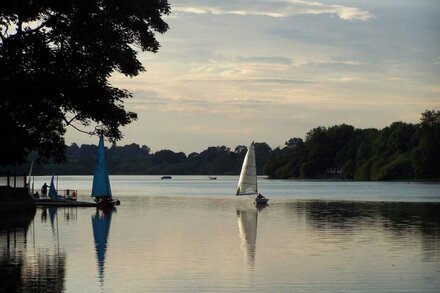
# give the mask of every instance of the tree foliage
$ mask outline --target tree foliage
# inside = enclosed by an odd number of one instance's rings
[[[161,18],[171,12],[167,0],[69,0],[65,1],[53,0],[30,1],[26,0],[7,1],[0,6],[0,130],[3,136],[0,145],[0,164],[20,162],[31,150],[37,150],[42,158],[53,157],[57,160],[62,160],[64,152],[64,134],[68,125],[89,126],[92,122],[100,125],[106,136],[116,140],[122,137],[119,128],[136,119],[136,114],[125,109],[123,103],[131,95],[128,91],[111,86],[108,79],[115,71],[131,77],[145,70],[136,55],[136,48],[144,51],[157,52],[159,45],[154,33],[164,33],[169,27]]]
[[[265,168],[266,174],[272,178],[327,178],[331,177],[364,180],[422,179],[440,179],[440,111],[430,110],[423,112],[420,124],[412,124],[401,122],[395,122],[381,130],[371,129],[356,129],[352,126],[344,124],[326,128],[322,127],[314,128],[307,134],[304,142],[298,138],[293,138],[287,141],[284,149],[276,149],[273,153]]]

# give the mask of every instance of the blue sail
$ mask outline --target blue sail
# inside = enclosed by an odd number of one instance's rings
[[[92,191],[91,197],[110,197],[112,196],[110,184],[106,159],[105,155],[104,142],[102,134],[100,137],[97,154],[94,173]]]
[[[54,181],[54,175],[52,175],[51,181],[49,189],[49,191],[48,195],[50,199],[54,200],[58,200],[65,199],[61,196],[59,196],[55,188]]]

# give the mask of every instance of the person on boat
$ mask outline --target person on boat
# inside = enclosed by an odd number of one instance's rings
[[[257,198],[261,198],[264,199],[265,197],[259,193],[257,197]]]
[[[77,192],[74,190],[71,195],[71,199],[76,201],[77,199]]]
[[[47,190],[49,186],[48,186],[45,182],[41,188],[42,196],[46,197],[47,195]]]

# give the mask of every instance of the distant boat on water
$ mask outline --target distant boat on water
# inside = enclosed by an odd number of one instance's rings
[[[211,180],[216,180],[217,178],[218,177],[209,176],[208,178]]]
[[[172,179],[172,176],[163,176],[162,175],[161,180]]]
[[[244,159],[238,183],[236,195],[246,195],[253,196],[255,204],[260,205],[266,205],[269,199],[265,198],[265,197],[258,193],[258,188],[256,168],[256,160],[255,153],[254,142],[252,142],[248,149]]]

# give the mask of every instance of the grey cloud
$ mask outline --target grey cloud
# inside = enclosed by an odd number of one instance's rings
[[[139,90],[139,89],[133,91],[133,98],[129,101],[127,101],[127,104],[142,105],[162,105],[167,104],[167,99],[163,96],[157,92],[149,90]]]
[[[222,82],[222,83],[245,84],[250,84],[248,83],[255,84],[262,83],[285,84],[310,84],[315,82],[311,80],[292,79],[288,79],[266,78],[238,78],[236,79],[220,79],[222,80],[214,79],[206,79],[188,80],[188,82],[207,83],[213,83],[211,82],[217,83]]]
[[[255,63],[270,64],[291,65],[293,61],[289,58],[278,56],[267,56],[269,57],[263,56],[252,56],[248,57],[238,57],[236,61],[240,63]]]
[[[350,6],[326,4],[315,1],[298,0],[276,1],[242,1],[244,0],[227,3],[223,2],[201,1],[197,1],[181,3],[177,2],[174,6],[174,12],[198,14],[209,14],[220,15],[224,14],[241,15],[262,16],[279,18],[283,18],[295,15],[316,15],[325,14],[336,15],[339,19],[346,20],[355,20],[366,21],[374,18],[374,15],[365,10]]]

